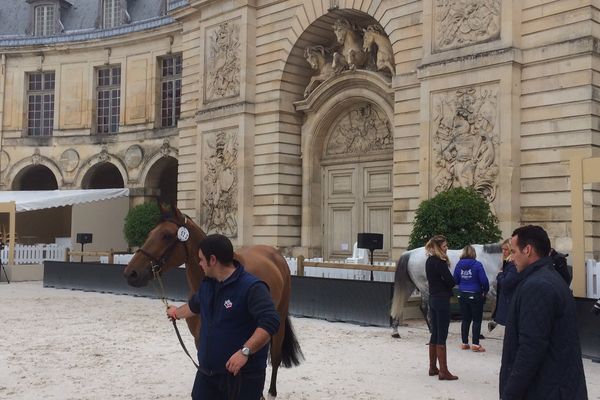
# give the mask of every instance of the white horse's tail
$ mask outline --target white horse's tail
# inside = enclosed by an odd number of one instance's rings
[[[392,303],[390,313],[393,322],[393,326],[397,327],[399,323],[402,323],[403,319],[404,306],[412,293],[416,288],[415,284],[412,281],[408,273],[408,263],[410,258],[411,252],[407,252],[402,255],[398,261],[396,268]]]

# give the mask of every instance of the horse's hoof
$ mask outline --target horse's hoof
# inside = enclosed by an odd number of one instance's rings
[[[394,338],[401,338],[400,334],[399,333],[395,333],[391,335],[393,339]]]

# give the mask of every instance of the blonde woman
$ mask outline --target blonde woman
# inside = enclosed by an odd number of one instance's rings
[[[462,317],[461,329],[462,343],[462,349],[466,350],[470,349],[475,352],[484,352],[485,350],[479,343],[485,296],[489,290],[489,282],[482,263],[476,260],[476,251],[471,245],[467,245],[463,249],[462,253],[454,271],[454,278],[460,290],[459,301]],[[472,346],[469,346],[469,331],[471,327],[472,322]]]
[[[449,260],[447,254],[448,247],[446,238],[441,235],[436,235],[427,242],[425,249],[428,255],[426,263],[426,274],[428,282],[430,295],[429,300],[429,307],[431,315],[431,335],[429,343],[429,358],[430,364],[429,375],[432,376],[438,375],[439,380],[455,380],[459,378],[451,374],[448,369],[447,362],[446,342],[450,320],[450,299],[455,282],[449,268]],[[436,365],[436,359],[439,363],[439,370]]]
[[[511,251],[510,240],[506,239],[502,244],[503,260],[502,270],[497,274],[497,301],[496,308],[492,316],[495,323],[505,326],[506,323],[509,305],[512,298],[513,292],[520,281],[521,277],[518,272],[515,265],[512,260]],[[495,325],[488,324],[488,328],[494,329]]]

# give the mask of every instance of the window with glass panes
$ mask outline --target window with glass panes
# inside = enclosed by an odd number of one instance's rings
[[[52,136],[54,120],[55,72],[41,72],[39,73],[32,73],[28,74],[27,91],[28,106],[27,117],[27,136]]]
[[[54,5],[42,5],[35,7],[34,12],[34,27],[36,36],[45,36],[54,34],[54,23],[55,25],[54,16]]]
[[[114,27],[119,25],[119,0],[103,0],[103,24],[104,28],[109,28]]]
[[[161,58],[161,127],[171,127],[176,125],[180,115],[181,103],[181,87],[182,65],[182,58],[181,54]]]
[[[120,66],[111,66],[109,67],[101,68],[97,70],[97,106],[96,113],[97,117],[96,132],[100,134],[113,133],[117,133],[119,128],[120,108],[120,96],[121,70]]]

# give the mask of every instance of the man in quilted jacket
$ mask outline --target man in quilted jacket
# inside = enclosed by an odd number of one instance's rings
[[[511,240],[511,249],[513,260],[522,279],[514,292],[508,313],[503,347],[499,386],[501,400],[531,399],[548,400],[568,399],[573,400],[583,400],[588,398],[575,317],[575,302],[567,285],[553,267],[553,261],[548,255],[550,251],[550,241],[546,232],[539,226],[527,225],[514,230]]]

